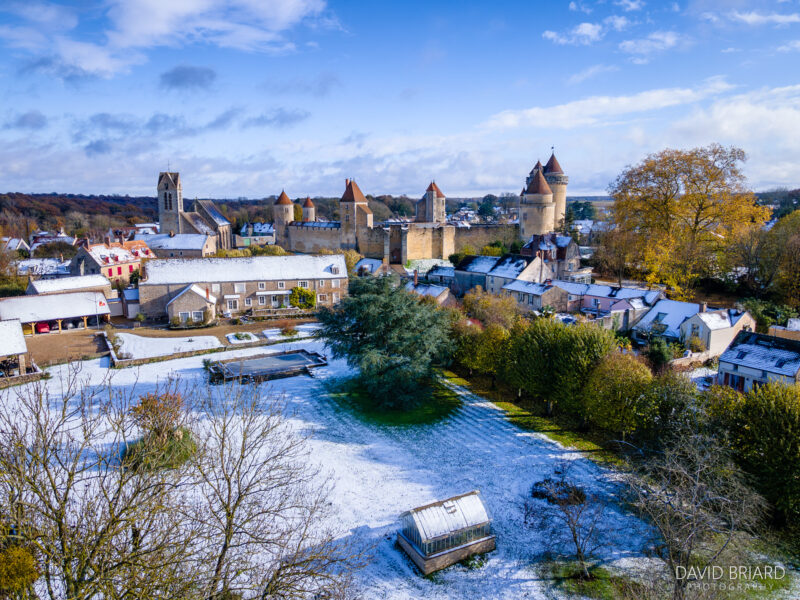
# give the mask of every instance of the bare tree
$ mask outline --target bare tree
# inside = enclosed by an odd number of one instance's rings
[[[202,399],[199,408],[203,415],[198,424],[200,447],[193,464],[198,479],[196,501],[191,515],[203,537],[203,561],[208,567],[209,576],[204,585],[204,598],[250,597],[269,598],[344,597],[350,593],[349,573],[363,564],[361,552],[336,541],[336,531],[330,525],[329,484],[320,482],[320,473],[309,465],[307,442],[292,430],[283,414],[283,401],[258,387],[226,385],[199,395]]]
[[[713,565],[741,532],[752,531],[759,522],[765,506],[764,501],[746,485],[740,470],[731,462],[726,445],[715,437],[684,424],[666,444],[663,451],[642,462],[635,473],[629,477],[628,482],[634,504],[653,525],[657,534],[656,546],[667,567],[673,600],[685,600],[691,581],[686,575],[691,565],[701,570],[705,566]]]
[[[52,599],[127,598],[185,598],[192,584],[182,559],[194,538],[176,518],[183,473],[171,471],[147,471],[126,469],[120,460],[120,450],[137,435],[129,414],[130,396],[106,386],[81,385],[76,368],[62,383],[61,393],[50,395],[47,384],[41,382],[0,395],[0,503],[7,509],[16,537],[34,551],[40,562],[42,578],[37,584],[38,595]]]
[[[533,485],[531,496],[523,502],[524,520],[525,524],[548,533],[547,537],[552,545],[562,548],[569,548],[569,553],[577,560],[581,579],[592,579],[587,564],[600,545],[598,530],[607,506],[605,499],[595,494],[588,493],[569,476],[569,466],[565,463],[556,469],[556,478],[548,478]]]

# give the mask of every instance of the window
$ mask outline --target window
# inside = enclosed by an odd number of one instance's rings
[[[600,306],[600,300],[597,298],[593,298],[592,301],[594,307],[597,308]]]
[[[259,305],[265,305],[266,303],[266,296],[262,296],[264,295],[258,297],[258,301]]]
[[[335,288],[339,288],[339,284],[340,284],[339,280],[332,280],[331,285],[331,287]]]
[[[303,288],[307,288],[309,287],[308,282],[309,281],[298,281],[298,287]]]
[[[691,329],[691,336],[695,336],[699,337],[699,326],[696,324],[692,324]]]
[[[219,293],[220,291],[220,284],[216,283],[212,283],[211,285],[211,289],[212,293]]]
[[[258,285],[258,289],[261,290],[265,290],[266,288],[266,283],[264,282],[259,282]]]
[[[331,266],[331,272],[334,274],[339,274],[339,269],[337,266],[333,266],[332,268]]]
[[[349,215],[345,215],[345,222],[349,222]]]
[[[319,280],[318,283],[318,287],[324,287],[325,283],[325,280]]]
[[[117,267],[117,275],[121,275],[122,273],[122,267],[120,266],[121,267]]]
[[[280,280],[277,284],[278,289],[284,289],[285,287],[285,282],[281,281]]]
[[[245,306],[249,307],[252,306],[252,298],[250,297],[246,297],[244,301]]]
[[[203,317],[204,315],[203,311],[193,311],[192,314],[192,319],[197,322],[199,322],[203,321]]]
[[[323,294],[319,294],[318,297],[318,301],[321,302],[327,302],[327,295]]]
[[[129,273],[133,273],[134,269],[134,267],[131,263],[131,265],[129,265]]]
[[[332,296],[332,301],[333,303],[337,303],[339,300],[339,294],[335,293]]]
[[[238,300],[234,299],[228,299],[227,302],[227,308],[232,311],[234,310],[238,310]]]
[[[246,291],[246,284],[244,283],[234,283],[234,292],[237,293],[245,293]]]
[[[189,320],[189,312],[179,312],[178,316],[181,322],[185,322]]]

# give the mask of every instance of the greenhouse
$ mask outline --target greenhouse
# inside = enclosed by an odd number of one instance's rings
[[[472,555],[488,552],[495,549],[495,541],[488,512],[478,491],[471,492],[409,510],[401,515],[401,528],[398,534],[398,542],[418,567],[425,574],[447,567]]]

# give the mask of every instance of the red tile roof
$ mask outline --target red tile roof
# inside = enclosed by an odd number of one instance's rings
[[[542,170],[542,165],[540,161],[538,159],[536,164],[533,168],[530,173],[531,175],[538,170]]]
[[[437,186],[435,182],[432,181],[426,190],[426,192],[434,192],[435,197],[439,197],[444,198],[445,196],[438,186]]]
[[[552,191],[543,175],[541,169],[535,174],[527,188],[526,193],[529,194],[552,194]]]
[[[291,200],[285,192],[286,191],[282,191],[280,196],[278,198],[275,203],[275,205],[291,205],[293,204]]]
[[[307,197],[303,205],[304,208],[314,208],[315,206],[311,200],[310,197]]]
[[[354,180],[346,179],[346,189],[341,199],[342,202],[346,202],[367,203],[367,200]]]
[[[562,174],[564,173],[553,152],[550,158],[544,168],[544,172],[547,174],[553,173],[556,174]]]

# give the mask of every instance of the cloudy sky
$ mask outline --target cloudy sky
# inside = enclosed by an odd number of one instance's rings
[[[445,1],[360,2],[349,0],[83,0],[59,2],[3,0],[0,4],[0,191],[153,194],[159,170],[180,170],[187,197],[262,197],[285,190],[291,195],[341,195],[345,177],[355,177],[365,192],[421,195],[431,178],[450,196],[518,191],[535,160],[546,160],[552,145],[570,180],[569,194],[602,194],[622,167],[664,147],[690,147],[715,142],[740,146],[750,155],[746,171],[754,190],[800,185],[800,0],[612,0],[463,2]]]

